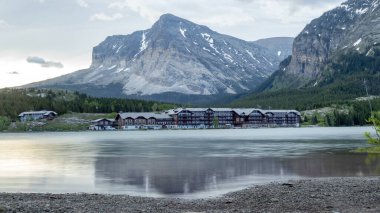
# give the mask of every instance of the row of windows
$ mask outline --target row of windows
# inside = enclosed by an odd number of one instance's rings
[[[203,117],[181,117],[177,119],[182,120],[214,120],[214,117],[209,118],[205,117],[207,118]],[[218,120],[233,120],[233,117],[217,117]]]
[[[234,117],[219,117],[218,119],[218,123],[221,124],[233,124],[234,122],[239,123],[267,123],[265,122],[274,123],[291,123],[289,122],[295,123],[299,122],[299,121],[298,117],[268,117],[270,118],[259,116],[256,116],[252,117],[248,117],[248,119],[244,118],[237,117],[234,121]],[[214,123],[214,118],[209,118],[199,117],[193,118],[195,117],[181,117],[177,119],[178,124],[205,124],[209,125]],[[129,125],[138,124],[172,124],[177,123],[173,120],[167,119],[163,120],[147,119],[149,120],[143,119],[137,119],[135,120],[131,119],[127,119],[123,121],[125,122],[124,123]]]
[[[184,114],[180,114],[179,113],[178,118],[188,119],[193,118],[211,118],[218,117],[219,119],[228,118],[232,119],[234,116],[230,114],[226,115],[213,115],[209,116],[204,114],[200,115],[194,115],[196,114],[190,115]],[[260,114],[252,114],[248,116],[247,117],[258,117],[266,118],[264,117],[275,118],[287,118],[292,117],[296,118],[299,116],[291,114],[285,115],[267,115],[267,116]],[[240,117],[242,118],[246,117],[246,115],[244,117]]]

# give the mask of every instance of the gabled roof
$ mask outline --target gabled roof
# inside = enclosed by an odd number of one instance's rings
[[[119,113],[120,117],[123,119],[129,118],[136,119],[140,117],[142,117],[146,119],[152,118],[161,119],[171,119],[171,118],[168,114],[164,113],[137,113],[134,112],[130,113]]]
[[[301,113],[295,110],[263,110],[265,114],[266,113],[294,113],[300,116],[301,116]]]
[[[212,108],[210,109],[216,112],[230,112],[234,110],[231,108]]]
[[[164,113],[135,113],[137,112],[130,113],[120,113],[119,115],[124,119],[129,117],[135,119],[139,117],[143,117],[147,119],[151,118],[162,119],[170,119],[171,117],[172,116],[177,114],[183,111],[198,112],[204,112],[208,110],[212,110],[215,112],[234,112],[241,116],[243,115],[247,116],[254,112],[254,111],[258,111],[263,114],[270,113],[294,113],[298,115],[301,115],[298,111],[294,110],[264,110],[253,108],[236,108],[238,109],[232,108],[179,108],[175,109],[168,110]]]
[[[22,117],[26,115],[31,115],[42,114],[46,116],[52,113],[56,115],[57,115],[59,114],[53,111],[48,111],[44,110],[42,111],[35,111],[23,112],[19,114],[19,117]]]
[[[179,108],[178,111],[179,112],[186,110],[188,111],[197,112],[203,112],[208,110],[210,108]]]
[[[167,111],[170,113],[175,114],[176,114],[180,112],[185,110],[195,112],[204,112],[208,110],[211,110],[215,112],[229,112],[234,110],[231,108],[178,108],[176,109]]]
[[[115,119],[110,119],[103,118],[99,119],[91,121],[91,123],[95,123],[105,120],[111,122],[115,122]]]
[[[239,115],[244,115],[242,114],[247,115],[248,115],[252,113],[255,109],[253,108],[243,108],[239,109],[234,109],[232,110],[238,114]]]

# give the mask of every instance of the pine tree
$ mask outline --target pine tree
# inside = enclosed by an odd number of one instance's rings
[[[373,135],[369,132],[366,132],[365,135],[366,136],[369,143],[375,145],[380,145],[380,120],[378,119],[374,116],[372,116],[368,121],[372,123],[373,123],[375,131],[375,136],[371,136]]]
[[[315,125],[318,124],[318,119],[316,115],[313,115],[313,116],[311,120],[311,124]]]

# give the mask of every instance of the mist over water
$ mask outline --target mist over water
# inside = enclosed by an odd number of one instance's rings
[[[359,154],[354,154],[347,151],[367,145],[362,133],[371,130],[370,128],[296,128],[290,129],[204,130],[192,130],[117,132],[44,133],[0,134],[0,192],[7,192],[94,193],[121,194],[155,197],[170,197],[199,198],[215,196],[249,187],[253,184],[263,184],[275,181],[287,181],[291,179],[322,177],[338,177],[373,176],[380,175],[380,158]]]

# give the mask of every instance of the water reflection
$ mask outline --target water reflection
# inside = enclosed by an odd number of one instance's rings
[[[272,130],[233,130],[234,135],[227,131],[180,131],[134,132],[80,133],[0,134],[0,192],[40,192],[63,193],[74,192],[127,194],[132,195],[164,197],[184,197],[195,198],[213,196],[241,189],[251,185],[277,181],[307,177],[368,176],[380,175],[380,157],[348,153],[347,151],[363,145],[365,141],[359,137],[366,129],[354,129],[334,131],[317,129],[276,129],[273,137]],[[322,132],[330,132],[318,140],[309,140]],[[286,135],[285,139],[279,139],[281,135]]]
[[[260,158],[256,159],[242,158],[159,158],[129,157],[98,158],[95,162],[95,175],[99,183],[103,183],[126,185],[133,185],[145,190],[146,193],[152,192],[159,193],[166,195],[195,193],[199,192],[216,190],[227,183],[232,183],[241,177],[249,177],[246,184],[255,183],[263,183],[273,181],[282,178],[290,177],[294,178],[309,177],[372,176],[380,174],[376,169],[380,164],[380,158],[373,158],[370,164],[366,164],[366,155],[330,154],[332,155],[320,155],[306,156],[294,158]],[[259,181],[254,177],[267,177]]]
[[[0,191],[7,192],[73,192],[74,189],[86,192],[93,188],[93,181],[94,177],[93,170],[93,157],[95,152],[93,144],[83,142],[73,143],[66,140],[69,138],[58,138],[51,139],[31,134],[27,137],[22,133],[18,139],[17,135],[11,134],[6,137],[0,138]]]

